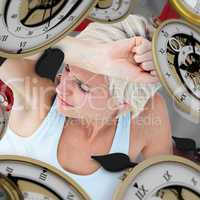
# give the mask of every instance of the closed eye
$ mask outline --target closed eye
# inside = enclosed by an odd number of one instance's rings
[[[77,81],[77,83],[82,92],[87,93],[89,93],[90,92],[89,87],[80,81]]]

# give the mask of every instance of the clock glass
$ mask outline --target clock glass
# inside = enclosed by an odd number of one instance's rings
[[[154,34],[153,42],[154,60],[158,74],[163,85],[175,101],[182,111],[189,113],[196,118],[199,118],[200,114],[200,34],[198,29],[190,25],[186,22],[179,20],[171,20],[163,23]]]
[[[130,12],[132,10],[133,4],[133,0],[99,0],[99,1],[95,7],[93,9],[89,16],[94,20],[106,23],[110,23],[115,22],[121,20],[127,16]]]
[[[64,200],[62,199],[71,200],[90,200],[86,193],[82,190],[80,186],[76,184],[73,180],[66,176],[61,172],[51,166],[36,160],[29,159],[24,157],[10,156],[0,156],[0,173],[7,177],[11,181],[17,186],[19,190],[22,194],[25,200]],[[14,198],[10,200],[15,200]]]
[[[62,38],[77,25],[87,14],[90,10],[97,2],[97,0],[41,0],[1,0],[0,7],[0,27],[1,31],[0,36],[0,55],[4,57],[14,57],[19,56],[30,55],[35,53],[43,48],[47,48],[55,43]]]
[[[159,157],[155,157],[151,159],[145,161],[141,163],[131,170],[127,176],[123,181],[115,193],[114,200],[170,200],[189,200],[187,199],[196,200],[200,200],[200,167],[196,164],[189,160],[176,156],[161,156]]]

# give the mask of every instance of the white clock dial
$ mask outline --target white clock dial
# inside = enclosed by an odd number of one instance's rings
[[[200,0],[168,0],[170,1],[172,5],[181,16],[185,19],[194,24],[198,26],[200,26]]]
[[[85,192],[71,179],[51,166],[38,161],[21,157],[13,156],[0,156],[0,173],[8,177],[12,181],[16,184],[21,193],[22,193],[25,200],[83,200],[89,200],[89,198]]]
[[[115,22],[121,20],[129,14],[132,9],[133,5],[133,0],[99,0],[99,1],[90,14],[90,18],[91,18],[96,21],[107,22]]]
[[[200,15],[200,0],[183,0],[184,5],[188,7],[190,10],[199,15]]]
[[[134,168],[132,170],[129,174],[123,181],[115,193],[114,200],[176,200],[183,200],[178,196],[189,196],[189,197],[195,196],[197,200],[200,200],[200,167],[194,163],[186,159],[180,157],[174,156],[164,156],[147,160],[143,162]],[[178,198],[166,198],[167,195],[172,197],[173,196]],[[192,198],[185,198],[190,199]]]
[[[1,0],[0,7],[0,27],[1,31],[0,38],[0,52],[1,56],[6,57],[28,55],[33,54],[42,48],[46,48],[50,46],[56,42],[61,39],[78,24],[96,3],[96,0],[53,0],[55,1],[49,0],[42,1],[40,0]]]
[[[196,118],[200,118],[200,34],[196,28],[190,25],[185,22],[178,20],[172,20],[163,23],[159,28],[154,35],[153,44],[154,55],[154,59],[156,66],[157,71],[161,81],[163,85],[182,110],[183,111],[189,113]]]
[[[8,120],[8,117],[7,116],[5,107],[0,103],[0,140],[4,135],[7,127]],[[1,94],[0,96],[0,101],[1,103]]]

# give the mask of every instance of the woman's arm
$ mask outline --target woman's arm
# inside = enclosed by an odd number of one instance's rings
[[[167,108],[163,97],[157,93],[151,100],[147,109],[144,113],[145,113],[145,117],[149,119],[147,121],[146,119],[146,124],[144,124],[145,128],[144,132],[145,144],[146,144],[142,151],[142,152],[144,159],[148,158],[149,157],[159,155],[172,154],[172,136],[170,120],[168,114]]]

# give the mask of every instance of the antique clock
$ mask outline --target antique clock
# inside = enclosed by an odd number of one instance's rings
[[[12,156],[0,156],[0,200],[53,200],[90,200],[86,193],[71,179],[55,168],[42,162],[30,159],[24,157]]]
[[[154,34],[153,41],[153,55],[157,73],[160,79],[162,84],[168,92],[173,99],[176,105],[183,113],[187,113],[193,119],[199,121],[200,115],[200,34],[199,29],[182,20],[169,20],[161,24]]]
[[[176,200],[200,200],[200,166],[196,164],[191,161],[181,157],[175,156],[162,156],[158,157],[155,157],[142,162],[135,167],[128,170],[124,174],[121,178],[122,181],[116,191],[113,197],[113,200]]]
[[[0,27],[1,31],[0,38],[0,56],[8,58],[9,57],[15,57],[32,55],[41,50],[43,50],[51,46],[60,40],[68,33],[74,29],[84,18],[95,5],[99,1],[95,0],[68,0],[70,1],[62,0],[43,0],[45,1],[37,0],[1,0],[0,7]]]
[[[172,5],[181,16],[185,19],[189,21],[189,22],[194,24],[198,26],[200,25],[200,0],[170,0],[170,2]]]
[[[89,16],[89,18],[91,18],[93,20],[105,23],[113,23],[121,20],[125,18],[132,10],[134,1],[132,0],[99,0],[98,2],[91,12]]]

